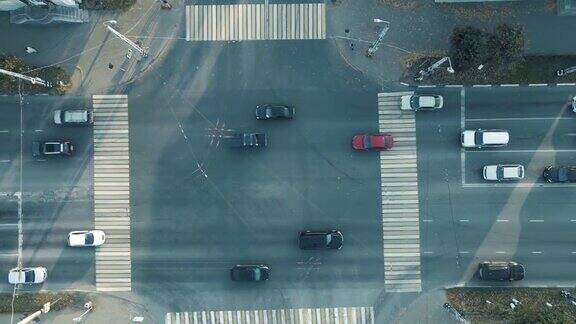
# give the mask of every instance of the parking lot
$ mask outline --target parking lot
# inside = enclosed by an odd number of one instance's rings
[[[0,275],[6,279],[9,269],[17,266],[18,254],[18,200],[15,193],[20,191],[20,176],[22,184],[22,266],[43,266],[47,268],[49,280],[41,288],[48,289],[58,289],[71,287],[89,289],[93,284],[94,251],[68,248],[65,243],[69,231],[92,227],[93,220],[90,196],[91,178],[91,128],[70,128],[56,127],[53,122],[53,111],[60,108],[85,107],[86,101],[82,98],[63,100],[59,98],[35,96],[25,98],[22,108],[22,120],[18,97],[1,97],[4,116],[0,122],[0,137],[4,143],[0,159],[0,176],[2,177],[0,230],[3,234],[0,255]],[[44,140],[69,140],[75,145],[75,153],[70,157],[41,158],[32,156],[32,142]],[[2,280],[0,287],[1,291],[12,291],[12,286]],[[20,131],[21,119],[23,132],[22,147],[22,158],[20,158]],[[41,287],[22,287],[25,290],[35,290]]]
[[[494,284],[477,281],[473,276],[479,262],[485,260],[512,260],[525,264],[527,274],[524,280],[512,284],[523,286],[573,286],[570,268],[576,254],[573,244],[573,227],[576,223],[573,213],[573,184],[547,183],[542,177],[542,170],[549,165],[573,165],[576,151],[575,125],[576,119],[568,104],[575,92],[574,87],[496,87],[492,88],[469,88],[421,89],[427,93],[442,93],[445,97],[446,109],[434,115],[418,115],[420,189],[421,193],[421,222],[424,283],[428,287],[437,287],[451,284],[480,285]],[[468,149],[460,148],[460,134],[463,129],[506,129],[510,135],[510,142],[506,147],[496,148]],[[523,164],[526,170],[524,180],[507,182],[488,182],[482,178],[482,167],[492,164]]]

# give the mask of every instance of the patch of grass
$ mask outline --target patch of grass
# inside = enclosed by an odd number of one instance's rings
[[[555,288],[478,288],[458,287],[447,290],[447,297],[450,304],[464,315],[467,319],[480,322],[491,321],[513,321],[511,323],[576,323],[576,307],[568,302],[559,292],[563,289]],[[513,310],[510,306],[513,298],[523,303]],[[569,290],[570,293],[575,294],[575,290]],[[525,322],[525,318],[532,319],[528,322]],[[552,307],[546,306],[548,302]]]
[[[70,306],[77,306],[82,305],[82,299],[79,293],[27,293],[16,295],[14,302],[14,309],[15,313],[30,313],[35,312],[41,309],[45,303],[59,301],[51,306],[51,311],[58,311]],[[11,313],[12,294],[0,294],[0,313]]]
[[[490,63],[486,64],[482,70],[472,69],[464,71],[457,71],[452,74],[448,73],[445,68],[440,68],[431,76],[418,83],[425,84],[462,84],[466,85],[475,84],[498,84],[517,83],[521,84],[538,83],[557,83],[576,82],[576,73],[568,74],[561,76],[556,75],[558,70],[567,68],[576,65],[576,56],[525,56],[517,63],[510,65]],[[423,57],[413,62],[407,69],[402,81],[412,83],[414,83],[413,77],[417,74],[420,69],[425,68],[429,66],[440,58]]]
[[[41,85],[35,85],[27,81],[22,81],[21,86],[22,92],[32,94],[46,93],[49,94],[63,95],[70,86],[70,76],[63,68],[55,66],[36,70],[37,67],[28,65],[20,58],[13,56],[0,56],[0,68],[13,72],[20,73],[32,77],[38,77],[48,82],[51,82],[53,86],[52,88],[45,87]],[[0,74],[0,94],[5,94],[12,95],[18,93],[18,79],[4,74]]]
[[[91,10],[127,10],[133,6],[136,2],[136,0],[84,0],[80,6],[82,9]]]

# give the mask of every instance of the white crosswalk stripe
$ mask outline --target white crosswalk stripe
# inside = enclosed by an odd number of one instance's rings
[[[412,94],[412,92],[397,92],[395,93],[378,93],[379,128],[381,133],[392,133],[395,138],[395,145],[393,149],[380,152],[382,203],[383,241],[385,280],[385,291],[390,292],[421,292],[419,218],[416,135],[414,112],[400,111],[400,96]]]
[[[94,119],[94,204],[95,228],[102,230],[106,233],[106,243],[96,250],[96,287],[98,291],[131,291],[130,216],[129,155],[128,112],[128,95],[93,95],[92,99]]]
[[[235,41],[258,40],[303,40],[326,39],[326,16],[324,3],[307,3],[305,4],[245,4],[223,5],[191,5],[186,7],[186,41]]]
[[[238,324],[341,324],[345,323],[352,324],[375,324],[373,307],[340,307],[338,308],[310,308],[270,310],[228,311],[210,311],[188,312],[179,312],[167,313],[165,319],[165,324]]]

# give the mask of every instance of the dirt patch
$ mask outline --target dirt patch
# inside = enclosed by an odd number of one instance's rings
[[[420,6],[421,6],[422,1],[416,0],[380,0],[380,2],[384,5],[397,9],[402,9],[406,10],[410,9],[414,9]]]
[[[43,305],[49,302],[54,303],[51,307],[51,311],[57,311],[69,307],[82,307],[84,298],[81,293],[71,292],[61,292],[59,293],[21,293],[15,296],[14,301],[14,312],[21,314],[33,313],[41,309]],[[0,294],[0,313],[12,313],[12,294]]]
[[[557,75],[557,71],[576,65],[576,56],[527,56],[522,58],[519,62],[512,65],[498,65],[490,63],[485,64],[482,69],[471,69],[464,71],[457,71],[452,74],[447,72],[446,67],[439,68],[430,76],[418,83],[425,84],[434,84],[438,85],[447,84],[461,84],[465,85],[478,84],[504,84],[511,83],[515,84],[546,83],[569,83],[576,82],[576,73],[571,73],[560,76]],[[402,79],[403,82],[414,83],[414,76],[418,75],[419,71],[428,67],[442,57],[437,56],[431,57],[430,56],[417,58],[406,63],[411,64],[407,69]]]
[[[569,300],[562,296],[560,288],[476,288],[458,287],[447,290],[447,297],[450,304],[461,313],[463,313],[465,318],[474,322],[499,321],[511,321],[514,323],[524,323],[523,319],[525,315],[540,314],[539,316],[546,316],[553,321],[545,323],[576,323],[576,305],[571,304]],[[515,309],[511,309],[512,298],[520,302]],[[540,323],[539,319],[533,318],[532,323]],[[566,290],[575,295],[576,290]]]

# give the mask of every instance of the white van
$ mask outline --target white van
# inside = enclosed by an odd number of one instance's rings
[[[93,116],[91,111],[80,109],[76,110],[54,110],[54,123],[58,125],[74,125],[91,124],[93,121]]]
[[[504,130],[490,130],[478,129],[476,130],[466,130],[462,132],[461,137],[461,141],[462,147],[469,148],[496,147],[506,146],[509,141],[509,133]]]

